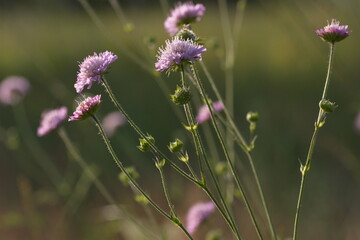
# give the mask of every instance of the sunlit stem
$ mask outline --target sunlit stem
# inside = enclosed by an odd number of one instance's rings
[[[317,138],[318,132],[325,122],[325,117],[326,113],[319,106],[319,111],[317,119],[314,125],[314,131],[311,140],[306,160],[305,165],[301,165],[301,169],[300,167],[302,178],[301,176],[301,181],[296,210],[293,232],[293,240],[297,239],[298,224],[300,213],[305,182],[307,174],[310,169],[311,162],[313,153]],[[328,66],[326,79],[321,100],[325,100],[330,82],[334,52],[335,45],[332,42],[330,45],[330,50]]]

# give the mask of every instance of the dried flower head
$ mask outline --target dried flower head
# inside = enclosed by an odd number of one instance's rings
[[[205,47],[196,43],[189,39],[183,40],[178,37],[174,37],[171,41],[169,40],[166,41],[166,47],[159,49],[157,57],[157,61],[155,65],[157,71],[161,72],[168,69],[173,70],[180,66],[181,64],[185,63],[194,62],[202,59],[201,54],[206,51]]]
[[[50,110],[45,110],[42,114],[40,124],[38,129],[37,130],[37,134],[39,137],[47,134],[58,127],[67,117],[68,109],[64,106],[59,108]]]
[[[187,228],[186,226],[187,231],[191,234],[195,232],[198,227],[205,219],[209,217],[211,213],[215,210],[215,206],[213,202],[209,201],[211,202],[199,203],[198,203],[192,206],[189,210],[187,216]]]
[[[101,78],[102,74],[105,74],[108,69],[110,64],[114,62],[118,57],[111,52],[107,51],[99,54],[95,53],[91,56],[86,57],[83,62],[79,64],[80,69],[77,76],[77,80],[74,86],[77,93],[82,92],[85,86],[88,85],[87,89],[91,88],[93,82],[101,83]]]
[[[89,97],[82,101],[78,106],[72,116],[69,117],[68,121],[83,120],[94,114],[98,108],[101,101],[101,95],[97,95],[94,97]]]
[[[182,2],[177,3],[175,7],[171,12],[167,19],[165,20],[164,25],[165,29],[168,33],[170,36],[174,36],[179,30],[182,26],[183,25],[189,24],[191,23],[200,21],[205,12],[206,8],[203,4],[195,4],[191,1],[187,1],[189,2],[180,3]]]
[[[211,117],[209,110],[207,106],[208,105],[204,105],[199,108],[198,113],[196,117],[196,121],[201,124],[209,120]],[[223,103],[221,101],[217,101],[212,104],[212,109],[214,114],[218,113],[222,111],[223,111],[224,107]]]
[[[0,83],[0,102],[6,105],[14,105],[18,103],[28,92],[30,89],[30,84],[26,78],[19,76],[10,76],[6,78]]]
[[[112,112],[106,115],[103,120],[102,123],[104,130],[108,137],[111,137],[115,132],[117,128],[125,124],[126,123],[125,119],[122,114],[116,111],[114,112]]]
[[[341,23],[335,19],[332,19],[331,24],[329,24],[321,29],[315,31],[317,35],[321,37],[324,41],[332,43],[338,42],[348,37],[351,31],[348,30],[348,25],[338,25]]]

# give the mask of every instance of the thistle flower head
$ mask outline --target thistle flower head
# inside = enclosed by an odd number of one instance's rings
[[[195,232],[198,227],[203,221],[209,217],[211,213],[215,210],[215,206],[213,202],[209,201],[211,202],[198,203],[192,206],[189,210],[187,216],[187,228],[186,226],[187,231],[191,234]]]
[[[161,72],[168,69],[173,70],[180,66],[183,63],[190,62],[194,62],[202,59],[201,54],[206,51],[205,47],[196,43],[189,39],[185,40],[181,39],[178,37],[174,37],[171,41],[169,40],[166,41],[166,47],[159,49],[157,57],[157,61],[155,65],[157,71]]]
[[[349,35],[351,31],[348,30],[348,25],[340,25],[340,22],[335,19],[332,19],[331,24],[329,24],[321,29],[315,31],[317,35],[321,37],[324,41],[331,43],[339,42],[349,36]]]
[[[101,95],[97,95],[94,97],[89,97],[82,101],[78,106],[72,116],[69,117],[68,121],[83,120],[94,114],[98,108],[101,101]]]
[[[114,62],[118,57],[111,52],[107,51],[99,54],[95,53],[91,56],[86,57],[79,65],[80,69],[77,76],[77,80],[74,86],[77,93],[82,92],[86,85],[88,85],[87,89],[91,88],[93,82],[101,83],[101,78],[102,74],[105,74],[108,69],[110,64]]]
[[[211,115],[207,106],[208,105],[204,105],[199,108],[197,116],[196,115],[196,120],[199,124],[203,123],[207,121],[211,118]],[[223,111],[224,107],[223,103],[221,101],[217,101],[212,104],[212,109],[214,114],[218,113],[222,111]]]
[[[110,137],[115,133],[116,129],[126,123],[126,122],[122,114],[116,111],[111,113],[110,113],[104,117],[102,123],[105,133]]]
[[[14,105],[18,103],[28,92],[30,89],[30,85],[27,79],[23,77],[19,76],[10,76],[6,78],[0,83],[0,102],[6,105]]]
[[[59,108],[50,110],[45,110],[42,114],[40,124],[37,130],[37,134],[39,137],[43,136],[47,134],[58,127],[67,117],[67,115],[68,109],[64,106]]]
[[[203,4],[195,4],[191,1],[187,1],[189,2],[180,3],[182,2],[177,3],[174,9],[172,9],[170,14],[164,23],[165,30],[167,31],[170,36],[174,36],[179,30],[182,25],[200,21],[205,12],[206,8]]]

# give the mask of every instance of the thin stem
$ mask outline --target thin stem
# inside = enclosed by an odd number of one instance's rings
[[[298,224],[300,213],[305,182],[307,174],[310,169],[311,161],[317,138],[318,132],[325,122],[324,118],[326,114],[323,110],[319,107],[318,117],[315,123],[315,127],[314,132],[312,136],[308,152],[305,165],[301,165],[301,172],[302,176],[301,181],[298,198],[293,231],[293,240],[296,240],[297,236]],[[330,50],[327,74],[324,87],[321,101],[325,100],[330,82],[330,78],[331,74],[333,59],[335,47],[334,43],[330,43]]]
[[[161,178],[161,180],[164,192],[169,208],[171,212],[171,215],[177,219],[177,215],[175,211],[174,206],[171,201],[170,195],[168,191],[163,170],[163,166],[157,166],[157,167],[159,170]],[[159,165],[159,160],[158,163]]]
[[[220,131],[214,115],[213,111],[206,93],[194,66],[192,64],[192,68],[195,79],[200,89],[202,97],[203,97],[210,113],[212,124],[216,132],[224,153],[224,154],[229,166],[230,166],[231,172],[240,191],[242,195],[247,209],[251,218],[252,222],[254,226],[259,239],[263,239],[263,238],[258,225],[251,207],[243,187],[236,173],[235,169],[231,160],[226,146],[224,140]]]
[[[192,237],[182,225],[183,224],[179,221],[175,221],[175,219],[164,211],[161,207],[156,204],[150,197],[138,184],[135,180],[127,171],[118,158],[113,149],[108,138],[107,137],[100,122],[95,115],[91,115],[91,116],[99,130],[100,134],[102,137],[107,147],[107,148],[113,159],[122,172],[127,176],[132,184],[149,202],[158,212],[178,226],[190,240],[194,240],[193,239]]]
[[[241,237],[237,227],[237,225],[232,215],[220,189],[219,183],[217,178],[213,171],[213,170],[207,158],[200,136],[198,129],[194,128],[191,132],[193,135],[194,139],[194,143],[197,149],[199,149],[199,153],[203,156],[203,158],[212,178],[221,201],[224,208],[229,219],[228,218],[228,223],[235,235],[238,239],[241,239]],[[195,121],[193,115],[191,111],[191,108],[187,107],[184,108],[189,124],[191,125],[195,124]],[[185,83],[185,79],[184,68],[182,65],[181,70],[181,80],[184,88],[185,87],[186,87]],[[199,160],[201,163],[201,160],[199,156]],[[202,177],[204,177],[203,174]]]
[[[126,215],[127,219],[137,227],[143,235],[149,239],[157,239],[154,233],[150,231],[142,225],[138,223],[138,221],[132,216],[123,208],[119,205],[96,175],[91,168],[86,162],[75,148],[73,143],[70,139],[67,133],[63,127],[58,130],[58,134],[64,143],[65,147],[72,157],[79,165],[93,182],[95,186],[106,200],[110,204],[115,206],[122,214]]]

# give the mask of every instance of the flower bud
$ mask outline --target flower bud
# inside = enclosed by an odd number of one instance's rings
[[[166,162],[166,160],[164,159],[160,160],[162,161],[157,161],[155,164],[158,169],[161,169],[163,166],[164,168],[164,166]]]
[[[170,142],[170,145],[168,147],[170,151],[170,152],[175,153],[181,151],[183,146],[183,142],[178,139],[174,139],[176,140],[174,142]]]
[[[176,90],[175,91],[174,95],[171,95],[171,98],[173,102],[177,105],[181,105],[180,106],[188,103],[190,100],[192,96],[188,88],[184,88],[177,86]]]
[[[320,101],[319,106],[324,112],[329,113],[333,112],[338,106],[335,102],[332,102],[328,100],[324,99]]]
[[[226,163],[224,162],[218,162],[215,167],[215,170],[216,174],[221,175],[227,172],[228,171],[228,167]]]
[[[186,163],[187,162],[189,161],[189,157],[187,153],[187,151],[185,154],[181,154],[179,157],[180,160]]]
[[[145,152],[149,151],[151,148],[150,144],[149,143],[149,142],[154,143],[155,143],[155,139],[150,135],[148,135],[147,134],[146,139],[143,138],[139,138],[140,145],[136,147],[140,150],[140,151]]]
[[[249,123],[256,123],[258,121],[259,115],[257,112],[253,112],[251,111],[247,113],[246,118]]]
[[[194,41],[192,42],[197,42],[199,39],[196,35],[192,30],[190,30],[188,26],[184,26],[181,30],[179,30],[175,36],[178,36],[179,38],[185,40],[189,40],[187,39]]]

